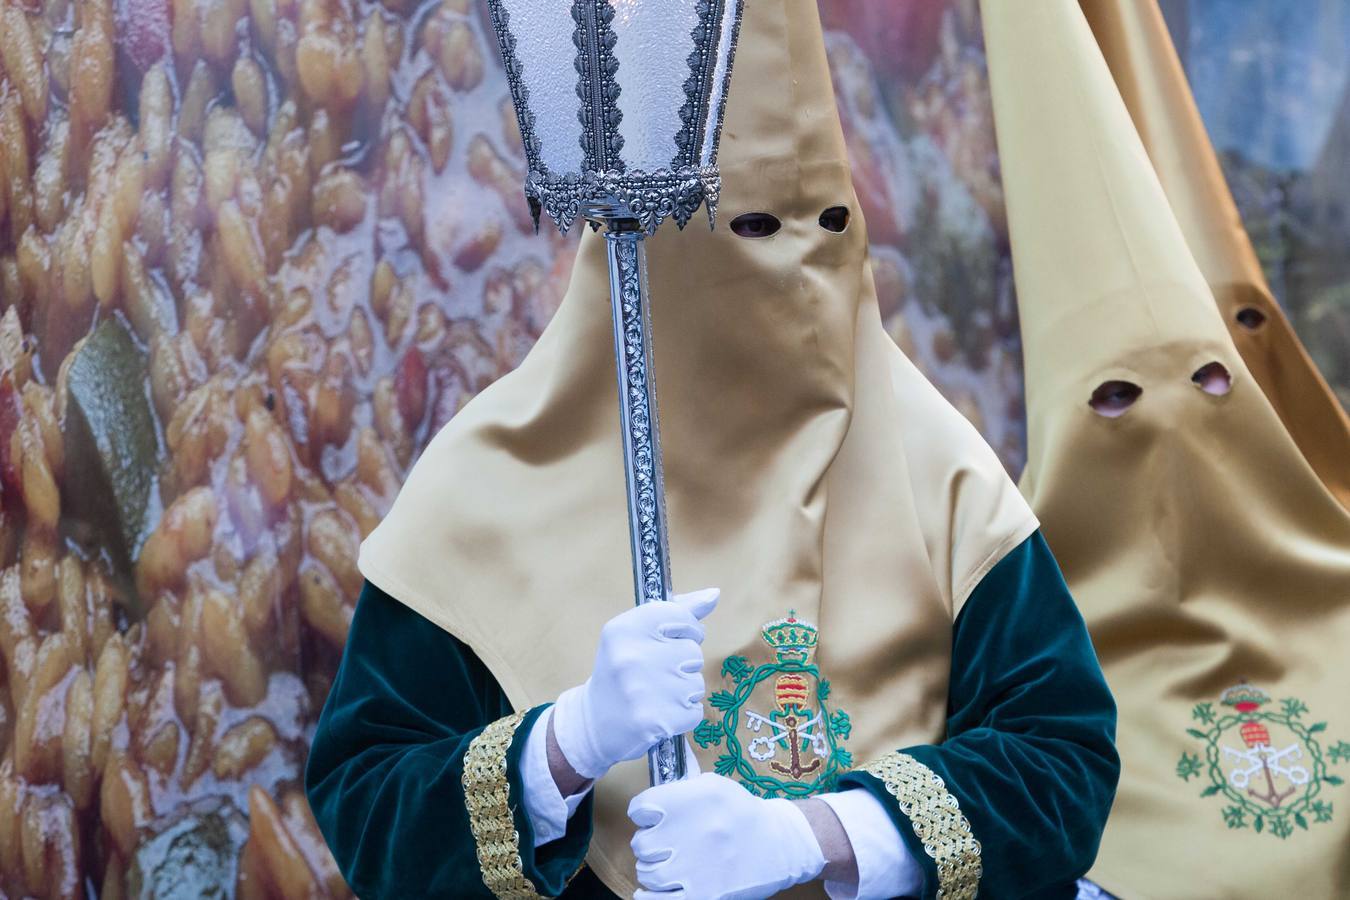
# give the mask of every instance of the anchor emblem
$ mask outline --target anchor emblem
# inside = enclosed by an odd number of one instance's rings
[[[1297,744],[1292,744],[1282,750],[1276,750],[1264,744],[1257,744],[1246,750],[1236,750],[1230,747],[1223,747],[1224,756],[1238,759],[1247,768],[1236,768],[1229,773],[1229,781],[1235,787],[1268,804],[1273,808],[1278,808],[1284,800],[1294,794],[1298,787],[1307,784],[1310,776],[1306,768],[1299,766],[1286,766],[1281,763],[1286,759],[1299,760],[1303,758],[1302,748]],[[1260,792],[1250,786],[1251,776],[1262,772],[1266,786],[1266,792]],[[1276,777],[1282,777],[1291,784],[1285,791],[1278,791],[1275,782]]]
[[[766,725],[772,733],[751,740],[747,748],[748,755],[759,761],[768,761],[772,770],[798,781],[805,775],[818,771],[829,754],[828,740],[820,727],[822,719],[819,712],[803,723],[796,707],[780,708],[782,715],[781,720],[746,710],[747,730],[758,734]],[[790,761],[786,766],[774,760],[780,746],[788,750]],[[802,761],[802,746],[806,744],[816,758],[804,765]]]

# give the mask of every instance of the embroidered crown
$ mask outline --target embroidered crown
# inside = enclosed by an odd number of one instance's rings
[[[1241,683],[1224,691],[1220,698],[1222,704],[1234,707],[1242,711],[1251,711],[1270,701],[1269,695],[1262,690],[1246,683]]]
[[[808,653],[814,649],[818,642],[818,630],[814,624],[796,618],[794,612],[790,612],[788,616],[765,624],[762,629],[762,637],[770,647],[779,651],[797,651]]]

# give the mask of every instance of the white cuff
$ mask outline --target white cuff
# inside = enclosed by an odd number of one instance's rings
[[[536,719],[527,737],[521,760],[521,779],[525,810],[534,830],[534,846],[538,847],[561,838],[566,832],[567,823],[593,785],[590,781],[579,793],[563,798],[549,767],[547,749],[547,732],[553,711],[550,707]]]
[[[829,805],[841,823],[852,847],[859,875],[857,887],[837,882],[825,882],[825,889],[831,900],[883,900],[895,897],[918,897],[922,890],[923,870],[910,854],[884,805],[868,791],[861,789],[850,789],[839,792],[816,795],[819,799]]]

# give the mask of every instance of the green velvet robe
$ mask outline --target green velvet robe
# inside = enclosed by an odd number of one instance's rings
[[[981,898],[1074,897],[1074,883],[1094,859],[1120,771],[1114,746],[1115,710],[1086,630],[1053,557],[1038,531],[998,563],[974,590],[954,624],[947,739],[940,744],[903,749],[942,777],[982,846]],[[356,610],[342,663],[319,721],[306,771],[307,794],[321,829],[350,885],[363,900],[398,897],[459,898],[492,896],[481,880],[460,780],[468,744],[491,722],[514,712],[494,678],[464,644],[368,583]],[[531,710],[508,753],[508,778],[525,873],[544,895],[573,898],[613,896],[585,869],[566,884],[587,853],[592,813],[588,794],[562,838],[536,849],[520,795],[519,759],[537,709]],[[887,808],[913,856],[924,867],[924,898],[937,895],[937,868],[881,780],[864,772],[843,775],[839,788],[868,790]]]

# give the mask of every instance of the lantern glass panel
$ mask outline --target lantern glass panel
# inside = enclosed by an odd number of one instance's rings
[[[578,116],[577,73],[571,63],[577,52],[573,39],[575,27],[570,4],[553,0],[498,0],[510,17],[521,78],[527,90],[535,135],[539,142],[541,162],[554,172],[575,172],[583,169],[584,161],[581,145],[581,123]]]
[[[659,4],[647,0],[613,0],[615,44],[614,54],[618,64],[617,81],[621,90],[617,102],[622,115],[618,129],[624,140],[620,156],[629,171],[652,172],[673,167],[678,151],[676,136],[682,125],[678,114],[686,100],[685,83],[689,75],[689,57],[694,48],[693,31],[698,22],[698,0],[663,0]]]

